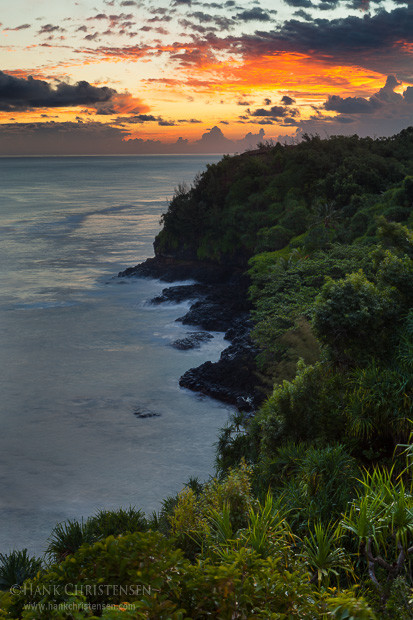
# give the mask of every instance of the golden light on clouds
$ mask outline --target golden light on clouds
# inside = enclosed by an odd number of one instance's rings
[[[242,0],[233,5],[207,7],[181,2],[175,5],[165,1],[126,4],[118,0],[86,0],[72,9],[58,0],[41,14],[34,4],[16,0],[2,15],[3,52],[8,50],[0,79],[0,123],[78,123],[113,128],[120,140],[128,137],[173,142],[179,138],[196,140],[216,125],[231,139],[240,139],[249,132],[275,138],[286,134],[299,136],[306,131],[377,133],[413,124],[413,99],[408,88],[413,82],[413,7],[387,1],[381,4],[367,2],[354,8],[337,3],[328,12],[313,6],[297,12],[297,8],[281,1],[275,13],[269,0],[262,0],[257,11]],[[58,89],[71,91],[79,82],[101,91],[102,96],[67,100],[56,95]],[[375,106],[369,104],[370,99],[383,90],[388,75],[396,76],[392,88],[378,98]],[[49,89],[53,104],[37,93]],[[7,82],[6,75],[22,80],[19,84]],[[331,97],[337,97],[336,110],[329,102]],[[32,80],[47,82],[43,87]]]

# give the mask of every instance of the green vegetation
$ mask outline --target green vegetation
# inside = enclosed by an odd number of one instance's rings
[[[56,526],[49,540],[48,565],[42,565],[24,552],[0,557],[0,618],[220,618],[306,619],[321,618],[388,619],[413,617],[413,498],[412,494],[413,342],[413,127],[390,139],[307,138],[297,146],[264,145],[254,153],[224,158],[197,178],[192,188],[179,187],[163,220],[164,227],[156,240],[157,252],[183,259],[203,259],[249,271],[254,327],[253,336],[260,349],[256,369],[267,388],[264,405],[253,417],[238,413],[217,438],[217,476],[202,484],[193,478],[177,496],[166,498],[159,513],[146,518],[138,509],[102,512],[84,522],[70,521]],[[24,585],[19,592],[9,593],[10,582]]]
[[[14,586],[21,586],[26,579],[33,578],[42,566],[42,561],[37,558],[29,556],[26,548],[21,551],[14,551],[8,554],[0,554],[0,589],[8,589]]]
[[[408,552],[413,528],[413,514],[402,476],[395,482],[392,470],[378,469],[364,475],[358,485],[355,498],[336,522],[310,517],[301,533],[296,524],[304,521],[299,515],[290,519],[290,498],[270,492],[260,501],[253,491],[254,468],[243,462],[220,478],[214,478],[194,490],[187,485],[169,506],[169,534],[161,533],[154,525],[150,531],[130,533],[130,528],[93,543],[85,542],[73,553],[42,568],[39,564],[26,577],[21,589],[10,588],[10,583],[3,582],[4,592],[0,598],[0,618],[112,618],[240,618],[408,618],[410,613],[409,568]],[[296,470],[304,482],[304,496],[314,497],[317,485],[327,484],[327,468],[320,474],[331,456],[337,456],[336,469],[343,466],[342,483],[347,473],[352,477],[354,464],[337,448],[334,455],[304,454],[305,463],[298,464]],[[90,536],[99,537],[99,527],[95,532],[90,525]],[[106,518],[118,521],[116,514],[106,513]],[[288,470],[287,452],[281,459]]]
[[[127,510],[121,508],[115,511],[109,511],[101,510],[94,516],[90,517],[85,521],[69,520],[63,523],[58,523],[53,530],[49,538],[49,542],[46,552],[53,560],[60,561],[69,555],[75,553],[83,543],[89,544],[106,538],[109,536],[116,536],[130,532],[143,531],[147,529],[147,521],[143,512],[132,507]]]
[[[413,184],[413,129],[409,128],[393,138],[378,140],[354,137],[335,137],[328,140],[307,137],[297,146],[268,145],[251,154],[224,158],[217,164],[209,165],[205,173],[196,179],[193,188],[179,187],[163,219],[163,228],[156,241],[157,251],[178,256],[223,261],[246,267],[248,259],[259,252],[276,252],[284,248],[303,247],[307,252],[322,249],[335,242],[348,244],[359,238],[366,244],[374,242],[375,229],[374,216],[382,214],[390,221],[407,221],[410,216]]]

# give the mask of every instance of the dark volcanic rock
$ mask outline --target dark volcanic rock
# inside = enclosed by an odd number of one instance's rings
[[[157,256],[148,259],[144,262],[134,267],[128,268],[118,274],[118,277],[147,277],[159,279],[166,282],[172,282],[188,280],[196,280],[197,282],[213,284],[230,278],[233,272],[231,268],[210,263],[204,263],[200,261],[188,261],[176,260],[161,256]]]
[[[186,337],[175,341],[170,345],[175,348],[181,350],[187,350],[196,348],[200,348],[201,344],[208,341],[214,337],[207,332],[188,332]]]
[[[243,274],[234,274],[224,282],[219,281],[212,285],[204,285],[204,289],[202,289],[202,297],[195,302],[184,316],[176,319],[186,325],[195,325],[205,330],[212,331],[227,331],[240,319],[245,319],[249,311],[249,305],[247,293],[248,287],[248,280]]]
[[[216,331],[225,331],[229,329],[234,318],[234,309],[223,306],[217,303],[206,301],[199,301],[192,305],[190,309],[183,317],[178,317],[177,321],[181,322],[185,325],[195,325],[205,330]]]
[[[188,370],[180,379],[179,384],[183,387],[202,393],[237,406],[240,411],[253,411],[259,406],[263,398],[262,393],[259,389],[260,382],[256,375],[256,366],[255,359],[257,352],[249,337],[248,321],[239,319],[237,330],[231,345],[222,352],[219,361],[214,363],[208,361],[198,367]]]
[[[260,382],[256,374],[255,358],[257,353],[249,338],[250,329],[248,291],[249,279],[239,270],[201,262],[176,260],[158,256],[137,266],[120,273],[119,277],[150,277],[168,281],[197,280],[197,284],[181,285],[164,289],[161,295],[153,299],[153,303],[173,302],[177,303],[187,300],[196,299],[186,314],[177,320],[186,325],[195,325],[203,330],[225,332],[225,338],[231,342],[230,346],[222,352],[218,362],[206,362],[199,367],[188,370],[180,379],[179,384],[183,387],[205,394],[236,406],[242,411],[254,411],[263,400]],[[177,341],[171,345],[184,350],[200,345],[200,332],[195,332]]]
[[[142,419],[157,417],[161,417],[161,414],[156,412],[151,411],[145,408],[140,408],[134,412],[134,414],[137,418]]]
[[[201,284],[195,284],[191,285],[183,285],[175,286],[163,289],[161,294],[152,299],[151,303],[156,305],[167,302],[174,303],[180,303],[187,300],[194,299],[198,299],[207,295],[210,290],[209,286]]]

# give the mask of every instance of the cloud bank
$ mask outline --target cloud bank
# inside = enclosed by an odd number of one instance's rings
[[[228,140],[216,125],[203,134],[199,140],[193,141],[180,137],[175,142],[169,143],[157,140],[139,138],[127,139],[128,135],[124,128],[110,126],[103,123],[92,121],[86,123],[82,122],[61,122],[49,121],[36,123],[12,123],[0,125],[0,156],[14,156],[19,155],[23,152],[27,155],[74,155],[143,154],[201,154],[212,153],[223,154],[241,152],[256,147],[259,143],[264,141],[264,129],[260,130],[257,134],[249,133],[239,140]]]
[[[45,81],[31,77],[25,78],[19,78],[0,71],[0,110],[13,112],[39,108],[51,108],[101,104],[109,101],[117,94],[116,90],[106,87],[95,87],[85,81],[81,81],[74,85],[62,82],[57,84],[55,88]]]

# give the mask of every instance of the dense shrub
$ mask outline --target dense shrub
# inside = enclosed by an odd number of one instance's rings
[[[293,233],[280,225],[269,228],[260,230],[257,236],[258,241],[257,246],[258,251],[275,251],[284,248],[292,237]]]
[[[296,235],[300,235],[306,231],[309,221],[309,213],[307,209],[303,206],[295,206],[295,207],[287,209],[286,213],[280,220],[280,224],[285,228],[291,231]]]
[[[24,588],[14,596],[12,611],[19,614],[25,605],[37,605],[41,613],[41,604],[62,604],[70,602],[72,596],[80,593],[84,598],[86,603],[99,612],[108,605],[118,605],[123,602],[132,603],[137,611],[161,618],[179,609],[176,601],[179,600],[180,580],[188,570],[189,565],[181,551],[177,549],[161,534],[152,532],[131,534],[117,538],[111,537],[91,545],[84,545],[75,553],[59,564],[51,567],[45,574],[26,582]]]
[[[46,552],[54,561],[62,561],[67,555],[75,553],[83,543],[89,544],[96,541],[105,539],[109,536],[118,536],[122,534],[130,533],[147,529],[147,522],[144,513],[140,510],[131,507],[127,509],[120,508],[114,511],[106,510],[102,510],[85,521],[69,520],[65,522],[57,524],[54,528],[50,536]]]
[[[336,359],[340,359],[344,362],[357,361],[366,359],[373,354],[381,356],[386,354],[386,339],[389,328],[394,328],[399,308],[390,288],[380,288],[368,280],[362,271],[348,275],[345,279],[334,282],[331,278],[326,282],[317,298],[314,308],[313,323],[316,332],[320,339],[329,346]]]
[[[285,381],[280,385],[275,387],[273,394],[266,402],[251,424],[252,431],[258,433],[261,439],[261,451],[263,455],[270,455],[282,444],[286,441],[305,441],[317,439],[324,441],[332,441],[339,440],[342,435],[345,422],[343,408],[344,387],[341,375],[319,363],[314,366],[306,366],[300,363],[297,375],[293,381]]]

